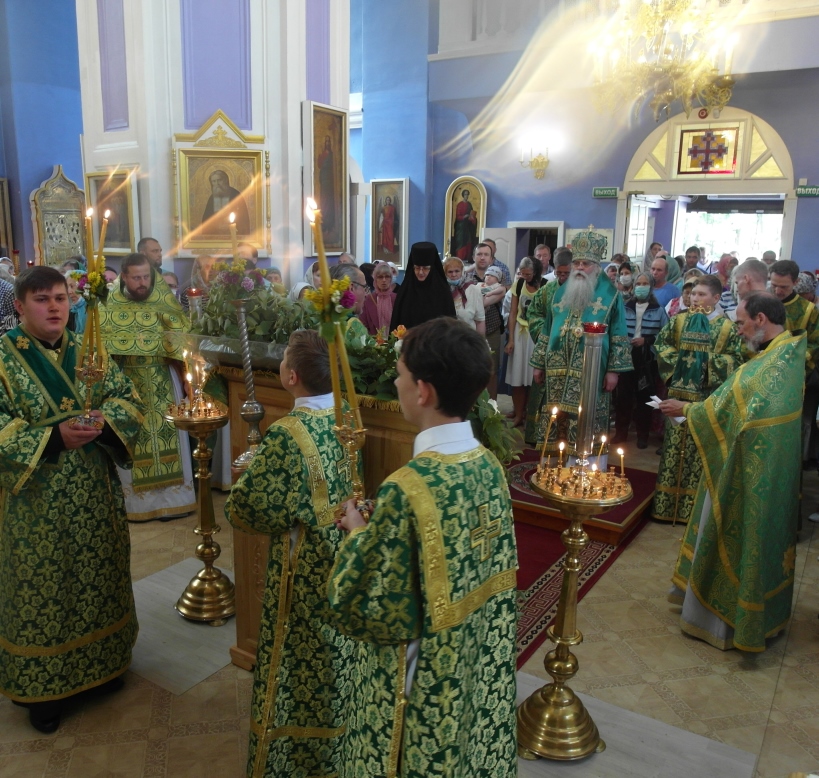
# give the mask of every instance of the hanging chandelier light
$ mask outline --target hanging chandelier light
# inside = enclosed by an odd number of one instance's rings
[[[672,104],[679,103],[688,117],[696,103],[716,118],[730,101],[735,81],[731,75],[733,52],[737,37],[723,24],[717,24],[709,0],[622,0],[620,8],[602,37],[592,42],[589,48],[594,60],[594,80],[600,101],[611,108],[633,101],[636,114],[647,101],[658,123],[663,113],[669,119]]]

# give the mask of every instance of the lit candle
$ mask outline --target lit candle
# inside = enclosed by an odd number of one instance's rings
[[[600,440],[601,440],[599,449],[598,454],[598,458],[602,457],[603,449],[605,445],[607,440],[607,436],[606,435],[602,435]]]
[[[592,464],[591,469],[592,473],[596,473],[598,469],[596,464]]]
[[[186,376],[186,380],[188,384],[188,395],[189,405],[192,409],[193,403],[193,390],[192,383],[193,377],[191,373],[187,371]]]
[[[231,212],[229,216],[229,225],[232,247],[232,255],[234,263],[237,259],[238,249],[237,228],[235,222],[235,213]]]
[[[565,443],[561,441],[558,448],[559,448],[558,459],[558,468],[559,470],[562,466],[562,458],[565,447]]]
[[[617,452],[619,455],[621,460],[621,464],[620,473],[621,477],[624,477],[625,473],[624,472],[624,450],[621,448],[617,448]]]
[[[106,210],[104,213],[100,234],[97,257],[97,261],[94,269],[98,271],[104,267],[104,248],[109,216],[110,216],[110,210]]]
[[[92,226],[93,208],[88,208],[86,212],[85,224],[86,240],[86,255],[87,269],[91,271],[94,261],[93,237]]]

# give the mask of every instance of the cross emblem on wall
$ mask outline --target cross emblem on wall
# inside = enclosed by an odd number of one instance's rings
[[[712,130],[707,130],[701,135],[694,136],[694,141],[687,152],[693,164],[697,165],[704,172],[708,172],[716,162],[720,162],[729,151],[723,135],[716,135]]]
[[[489,503],[484,503],[478,507],[478,514],[480,522],[480,526],[470,531],[471,548],[481,547],[481,561],[487,560],[491,553],[491,539],[500,536],[500,519],[489,520]]]

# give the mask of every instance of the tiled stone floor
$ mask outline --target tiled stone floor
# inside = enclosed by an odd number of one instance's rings
[[[676,609],[664,600],[682,531],[667,525],[649,524],[579,605],[579,625],[586,638],[576,651],[581,667],[572,687],[602,700],[759,755],[759,778],[783,778],[791,772],[819,769],[819,543],[813,543],[814,527],[808,521],[802,533],[797,556],[797,586],[794,616],[787,633],[773,641],[765,654],[747,656],[736,651],[722,652],[681,634],[676,624]],[[248,729],[251,674],[229,665],[179,697],[130,673],[125,690],[110,697],[72,702],[57,733],[45,737],[29,727],[26,712],[0,697],[0,778],[82,778],[158,776],[173,778],[232,778],[243,774]],[[154,522],[131,526],[133,578],[140,579],[193,555],[195,516],[164,523]],[[627,457],[633,466],[657,469],[654,439],[644,452],[627,445]],[[819,508],[819,476],[810,472],[805,478],[806,513]],[[542,662],[548,643],[525,664],[524,672],[545,677]],[[224,567],[233,568],[230,530],[219,533]],[[216,512],[220,517],[225,496],[216,494]]]

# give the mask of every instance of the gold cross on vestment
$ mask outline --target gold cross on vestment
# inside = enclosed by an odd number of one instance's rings
[[[18,336],[16,339],[15,344],[18,349],[25,350],[29,348],[30,343],[29,339],[23,336]]]
[[[68,411],[73,410],[74,400],[70,398],[63,397],[60,405],[60,409],[64,411]]]
[[[343,477],[345,483],[350,483],[352,480],[352,473],[349,458],[345,451],[340,459],[336,461],[336,465],[338,474]]]
[[[489,521],[489,503],[484,503],[478,507],[478,513],[480,522],[480,526],[470,531],[471,548],[481,547],[481,561],[487,560],[491,553],[491,539],[500,536],[500,518]]]
[[[605,310],[607,306],[602,302],[602,297],[598,297],[594,303],[591,306],[592,313],[596,315],[600,310]]]

